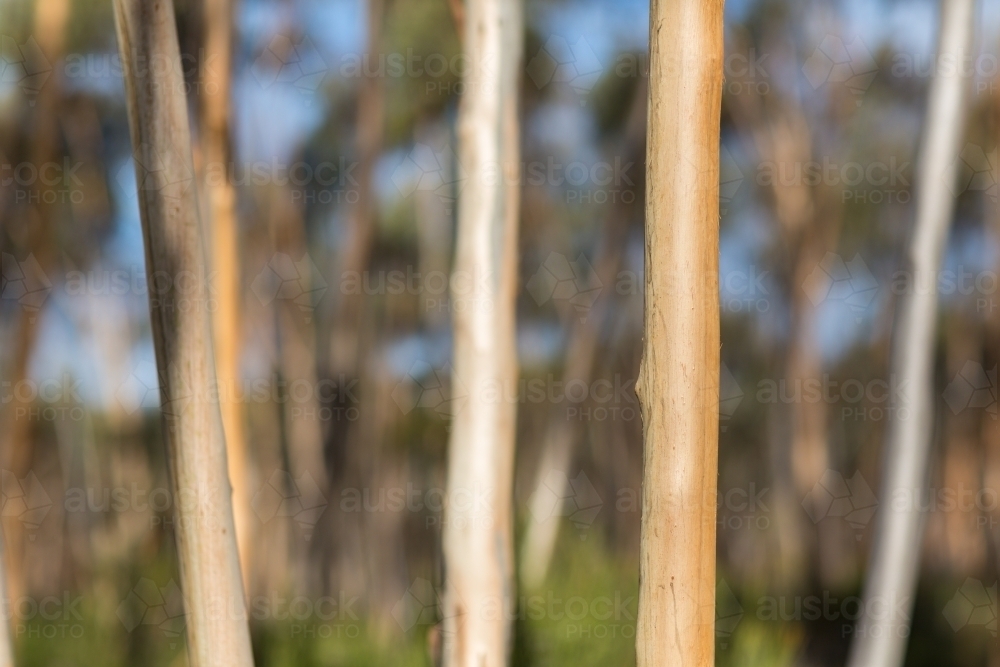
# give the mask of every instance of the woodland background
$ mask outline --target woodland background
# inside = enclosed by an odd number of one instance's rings
[[[447,0],[240,1],[236,7],[231,130],[240,245],[240,383],[212,389],[243,409],[251,519],[250,615],[257,665],[429,665],[428,647],[439,641],[441,499],[449,416],[462,406],[462,388],[450,385],[449,273],[462,168],[455,156],[454,124],[464,62]],[[724,665],[838,665],[846,659],[875,512],[881,448],[900,390],[887,368],[895,301],[914,285],[899,269],[912,218],[913,163],[932,72],[937,2],[728,1],[726,6],[726,88],[722,114],[721,242],[722,382],[719,491],[717,664]],[[6,609],[21,665],[183,665],[184,629],[162,444],[148,300],[135,180],[110,1],[0,2],[0,374],[3,522],[10,596]],[[523,157],[518,322],[520,386],[497,388],[518,400],[516,506],[518,549],[557,526],[556,548],[537,585],[519,591],[516,626],[515,665],[609,665],[634,661],[642,429],[633,389],[641,351],[643,192],[648,5],[630,0],[529,0],[522,86]],[[984,3],[975,62],[965,64],[971,101],[956,214],[942,272],[936,362],[937,404],[931,492],[920,501],[928,520],[907,665],[998,665],[997,582],[1000,565],[1000,425],[997,421],[997,365],[1000,360],[1000,217],[997,205],[997,135],[1000,116],[1000,9]],[[177,0],[178,26],[193,115],[210,70],[199,3]],[[570,457],[550,474],[567,476],[573,493],[559,506],[538,470],[546,443],[562,436],[572,443]],[[226,177],[196,156],[192,185]],[[342,230],[356,224],[367,230],[358,243]]]

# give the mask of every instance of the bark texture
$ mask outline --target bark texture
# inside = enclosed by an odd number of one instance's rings
[[[176,516],[175,530],[186,619],[188,658],[191,667],[247,667],[253,664],[231,503],[224,433],[218,402],[212,389],[216,379],[209,300],[207,261],[196,195],[184,85],[172,1],[114,0],[115,21],[123,66],[148,278],[170,276],[170,288],[150,285],[150,293],[161,295],[151,302],[152,331],[160,382],[162,423]]]
[[[653,0],[651,5],[647,169],[644,336],[643,358],[637,387],[643,419],[644,444],[639,601],[636,642],[638,667],[673,665],[712,667],[714,660],[715,561],[720,337],[718,294],[719,149],[723,67],[723,2],[716,0]]]

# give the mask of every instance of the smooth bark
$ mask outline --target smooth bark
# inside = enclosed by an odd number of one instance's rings
[[[901,506],[891,500],[903,492],[905,497],[926,486],[933,425],[933,360],[937,297],[934,290],[911,289],[901,299],[894,334],[892,372],[900,385],[909,389],[901,397],[884,452],[875,537],[863,593],[864,609],[874,611],[860,618],[848,662],[849,667],[897,667],[903,664],[919,568],[923,519],[917,503]],[[940,270],[954,203],[953,184],[957,177],[957,163],[965,116],[967,89],[965,77],[956,69],[941,67],[931,83],[917,172],[915,226],[907,258],[914,285],[933,285]],[[943,0],[940,13],[939,62],[960,61],[969,55],[973,34],[974,0]]]
[[[515,313],[519,195],[518,174],[510,172],[519,162],[518,94],[523,33],[522,7],[517,0],[470,0],[466,5],[464,46],[470,62],[458,120],[459,161],[469,177],[459,198],[457,242],[451,305],[454,313],[454,369],[451,393],[467,392],[467,398],[454,417],[449,445],[447,491],[443,540],[446,584],[443,636],[446,667],[499,667],[509,662],[512,631],[511,614],[513,595],[512,496],[516,403],[504,400],[502,388],[516,384]]]
[[[643,418],[644,460],[640,554],[640,580],[636,643],[638,667],[673,665],[710,667],[714,661],[716,506],[720,340],[718,293],[719,167],[720,118],[723,78],[723,3],[718,0],[655,0],[651,3],[647,171],[644,336],[642,365],[636,386]]]

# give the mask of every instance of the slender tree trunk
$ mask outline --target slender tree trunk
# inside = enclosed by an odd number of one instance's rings
[[[238,227],[236,209],[236,192],[231,179],[230,106],[232,59],[233,8],[231,0],[204,0],[204,20],[206,57],[202,80],[204,87],[201,114],[202,146],[206,168],[206,191],[210,218],[212,263],[215,275],[216,307],[213,321],[215,341],[217,379],[220,387],[221,411],[227,448],[228,471],[233,490],[233,509],[237,541],[244,584],[248,587],[251,576],[250,548],[253,525],[247,479],[247,455],[242,404],[239,400],[240,362],[242,349],[241,298]]]
[[[152,331],[161,386],[162,421],[171,486],[176,503],[176,535],[188,639],[188,659],[192,667],[247,667],[253,664],[236,541],[222,419],[211,389],[215,375],[206,254],[196,198],[187,111],[172,0],[114,0],[115,20],[124,73],[148,276],[165,275],[173,278],[166,293],[158,283],[157,300],[151,300]]]
[[[640,580],[636,643],[638,667],[673,665],[712,667],[714,659],[716,512],[720,338],[718,296],[719,148],[723,68],[723,4],[721,0],[653,0],[651,6],[647,169],[644,345],[638,384],[645,440],[640,553]]]
[[[301,304],[277,298],[272,303],[275,331],[276,357],[280,378],[278,386],[284,386],[285,397],[281,402],[283,441],[291,473],[297,484],[315,484],[314,491],[324,498],[329,497],[323,446],[322,424],[318,417],[321,407],[317,391],[302,397],[293,397],[289,388],[298,383],[317,388],[316,361],[317,339],[311,310],[302,311]],[[294,200],[289,188],[271,189],[269,203],[271,230],[275,247],[284,260],[311,264],[306,227],[301,203]],[[300,594],[317,589],[320,583],[320,568],[313,545],[315,522],[290,519],[293,524],[290,528],[288,580]],[[308,295],[315,287],[312,271],[300,266],[298,276],[299,288]]]
[[[377,235],[377,200],[374,185],[374,167],[383,147],[385,127],[385,79],[365,68],[358,87],[356,106],[357,201],[349,207],[345,229],[337,251],[338,286],[349,280],[362,280],[369,266]],[[365,403],[365,391],[373,391],[374,387],[360,381],[365,375],[373,341],[367,328],[366,306],[362,292],[337,289],[329,336],[329,363],[323,371],[346,392],[357,379],[358,402]],[[333,513],[328,518],[330,529],[320,546],[342,589],[356,585],[368,589],[364,534],[366,518]],[[367,427],[358,420],[327,431],[328,447],[335,452],[329,476],[333,492],[345,485],[367,487],[373,482],[367,476],[372,469],[372,451],[361,435]],[[367,61],[378,62],[382,45],[382,32],[386,9],[384,0],[367,0]],[[360,569],[352,567],[352,561],[361,564]]]
[[[373,180],[374,165],[382,149],[384,135],[385,107],[384,78],[367,74],[360,79],[357,103],[357,148],[359,159],[357,174],[358,199],[348,212],[347,229],[338,261],[342,280],[361,275],[368,267],[376,232],[375,207],[376,203]],[[333,372],[337,374],[346,373],[350,379],[356,375],[359,365],[359,350],[366,347],[359,336],[363,294],[359,291],[349,293],[338,290],[338,300],[330,342]],[[384,0],[367,0],[368,59],[378,63],[384,12]]]
[[[522,6],[518,0],[469,0],[466,7],[464,45],[470,64],[458,119],[459,160],[469,176],[459,200],[458,227],[452,298],[454,314],[454,388],[461,382],[469,396],[454,418],[450,440],[443,544],[447,585],[444,616],[444,664],[448,667],[500,667],[509,661],[512,632],[509,612],[513,597],[512,497],[516,404],[502,398],[517,379],[515,335],[515,295],[517,280],[517,246],[520,192],[515,170],[519,162],[518,93],[523,34]]]
[[[896,327],[891,371],[901,385],[908,388],[890,429],[883,459],[877,527],[863,595],[865,609],[875,609],[879,613],[862,615],[848,661],[849,667],[896,667],[903,664],[918,571],[923,522],[917,502],[901,508],[891,501],[901,490],[913,497],[913,492],[925,487],[933,426],[933,354],[937,299],[935,291],[916,287],[935,284],[947,238],[954,198],[950,186],[954,182],[966,107],[966,82],[960,72],[940,68],[931,83],[917,176],[915,228],[908,254],[912,288],[902,297]],[[942,0],[938,57],[962,59],[968,56],[972,40],[974,0]]]

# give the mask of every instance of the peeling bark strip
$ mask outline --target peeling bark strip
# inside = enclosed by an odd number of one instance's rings
[[[518,178],[509,170],[519,164],[518,90],[522,49],[523,19],[519,0],[469,0],[466,8],[464,45],[472,64],[465,79],[467,93],[461,100],[458,122],[459,160],[468,177],[459,198],[455,275],[488,275],[487,281],[453,281],[454,343],[454,385],[467,388],[468,399],[454,417],[449,445],[448,486],[443,544],[447,585],[444,616],[444,664],[448,667],[502,667],[508,663],[511,643],[511,603],[513,598],[512,497],[516,403],[496,400],[491,389],[516,383],[515,317],[516,257],[519,212]],[[503,178],[497,178],[497,168],[502,168]]]
[[[653,0],[651,4],[647,169],[644,342],[643,359],[636,387],[642,411],[644,436],[644,464],[640,556],[640,588],[636,638],[638,667],[680,666],[711,667],[714,661],[716,507],[703,499],[716,497],[718,450],[718,397],[720,332],[718,302],[719,147],[723,67],[723,2],[719,0]]]
[[[933,290],[911,289],[901,300],[893,334],[892,373],[909,390],[903,397],[894,419],[883,456],[879,511],[876,516],[875,537],[863,594],[865,614],[859,620],[848,662],[849,667],[895,667],[903,665],[919,568],[923,523],[919,502],[900,508],[890,501],[901,490],[923,489],[926,485],[933,424],[933,357],[938,295]],[[931,82],[916,182],[915,225],[907,259],[916,285],[936,285],[946,244],[955,198],[953,192],[958,173],[957,165],[966,114],[968,81],[958,69],[941,68]],[[945,62],[962,62],[969,57],[973,36],[975,0],[941,0],[938,56]]]
[[[197,206],[186,103],[172,0],[114,0],[115,20],[124,73],[148,276],[167,275],[174,278],[169,292],[151,303],[152,330],[161,385],[162,420],[173,497],[177,499],[175,528],[186,619],[189,664],[193,667],[248,667],[253,664],[233,522],[224,437],[219,407],[211,389],[215,381],[205,250]]]

